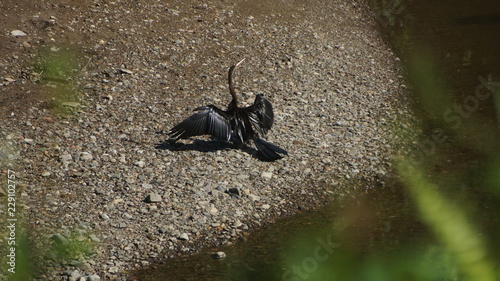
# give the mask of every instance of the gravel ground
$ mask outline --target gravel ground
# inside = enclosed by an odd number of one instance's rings
[[[18,204],[23,206],[27,225],[41,245],[83,242],[93,246],[91,254],[81,251],[71,258],[62,259],[49,251],[40,261],[47,270],[37,273],[42,280],[105,280],[125,278],[128,271],[147,265],[155,259],[193,252],[204,246],[229,243],[259,225],[304,209],[313,208],[327,201],[329,197],[352,193],[351,186],[341,184],[347,179],[362,179],[368,188],[391,172],[390,156],[398,139],[389,138],[396,116],[409,116],[399,61],[381,39],[371,13],[363,1],[203,1],[107,1],[39,1],[28,3],[4,0],[1,4],[0,82],[2,170],[14,169],[18,177]],[[256,93],[264,93],[274,106],[276,121],[267,139],[287,150],[290,155],[276,162],[262,162],[252,147],[240,149],[203,137],[182,141],[177,145],[167,145],[165,132],[201,105],[212,104],[224,107],[230,100],[226,78],[228,67],[243,58],[247,59],[235,74],[235,82],[245,102],[251,103]],[[12,30],[21,30],[27,36],[13,36]]]

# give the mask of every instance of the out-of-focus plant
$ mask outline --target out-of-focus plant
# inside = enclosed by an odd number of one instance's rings
[[[464,278],[460,280],[478,281],[495,281],[497,274],[494,263],[489,255],[485,242],[478,231],[478,229],[457,202],[452,201],[439,191],[438,187],[423,176],[423,172],[416,167],[415,163],[403,162],[400,165],[400,173],[406,183],[407,187],[416,203],[420,214],[420,218],[426,223],[435,234],[437,239],[456,264],[456,268],[461,272]]]
[[[61,47],[42,51],[35,63],[32,76],[34,80],[40,82],[44,87],[46,94],[46,98],[49,108],[53,109],[57,113],[74,112],[79,105],[79,97],[76,83],[77,77],[80,73],[82,66],[81,58],[77,56],[73,49]]]

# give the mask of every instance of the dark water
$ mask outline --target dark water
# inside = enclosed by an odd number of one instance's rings
[[[350,199],[337,200],[330,205],[313,212],[306,212],[284,219],[264,228],[258,229],[249,236],[232,246],[212,248],[199,254],[171,259],[135,273],[132,279],[143,280],[309,280],[311,270],[336,260],[344,258],[346,254],[359,258],[373,256],[374,249],[381,249],[385,252],[394,251],[407,243],[417,243],[429,235],[415,216],[410,203],[400,188],[384,188],[367,192]],[[215,259],[210,255],[215,251],[224,251],[228,256],[221,260]],[[294,264],[296,268],[290,267],[290,259]],[[321,257],[316,260],[315,255]]]
[[[436,144],[427,167],[429,172],[438,182],[443,183],[443,189],[465,199],[478,223],[483,236],[498,236],[499,192],[488,178],[498,153],[498,142],[497,95],[500,88],[500,1],[444,1],[407,1],[402,4],[396,1],[372,1],[380,16],[381,27],[406,67],[415,93],[415,109],[420,113],[425,135],[431,135],[438,129],[444,132],[447,140]],[[386,180],[386,184],[354,197],[335,201],[330,205],[313,212],[305,212],[255,231],[249,236],[231,246],[209,248],[200,254],[164,260],[162,262],[132,273],[132,280],[397,280],[406,274],[412,280],[460,280],[447,265],[429,231],[420,220],[411,200],[402,185],[394,180]],[[496,87],[486,99],[477,98],[478,87],[484,84],[483,80]],[[422,88],[418,70],[430,76],[433,92],[429,94],[429,88]],[[224,251],[228,256],[224,259],[215,259],[210,256],[215,251]],[[496,252],[500,248],[496,242],[488,245]]]

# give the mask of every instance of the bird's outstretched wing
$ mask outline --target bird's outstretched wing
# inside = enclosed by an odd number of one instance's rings
[[[274,116],[273,109],[271,104],[268,100],[264,98],[262,94],[258,94],[255,99],[254,104],[246,108],[245,109],[251,122],[253,126],[257,131],[257,132],[263,136],[267,134],[268,130],[270,130],[274,122]]]
[[[212,105],[202,106],[195,109],[196,113],[182,121],[171,129],[168,135],[176,140],[181,139],[186,139],[193,136],[206,135],[210,135],[229,141],[231,134],[231,129],[229,120],[225,112]]]

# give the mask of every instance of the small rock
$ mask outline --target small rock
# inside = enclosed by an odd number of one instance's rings
[[[96,242],[97,243],[101,242],[101,241],[96,235],[92,234],[88,236],[90,237],[88,238],[90,238],[92,242]]]
[[[222,259],[226,258],[226,253],[222,251],[219,251],[215,253],[211,256],[215,259]]]
[[[131,214],[127,213],[123,213],[123,217],[127,219],[132,219],[133,217]]]
[[[157,203],[162,201],[161,195],[160,195],[156,193],[153,192],[151,193],[145,198],[145,202],[150,203]]]
[[[109,268],[108,271],[108,272],[112,273],[116,273],[119,272],[119,268],[117,266],[113,266]]]
[[[88,279],[86,280],[91,281],[100,281],[100,276],[96,274],[95,274],[88,276]]]
[[[52,174],[48,171],[44,171],[41,175],[41,176],[46,177],[50,176]]]
[[[143,183],[142,186],[143,188],[150,189],[154,187],[150,184],[148,183]]]
[[[139,161],[137,161],[133,164],[140,167],[141,167],[141,168],[145,166],[145,162],[141,160]]]
[[[241,180],[245,180],[249,179],[249,175],[243,174],[239,174],[238,176],[237,174],[237,179]]]
[[[181,240],[187,240],[185,241],[189,240],[189,237],[187,233],[182,233],[178,238]]]
[[[74,278],[74,280],[78,280],[81,276],[80,272],[77,270],[73,270],[72,272],[71,270],[70,277]]]
[[[105,192],[105,190],[101,188],[98,187],[94,189],[95,194],[100,195],[104,194]]]
[[[100,213],[100,217],[105,220],[109,220],[111,218],[105,213],[101,214]]]
[[[12,36],[21,37],[26,36],[28,35],[24,32],[20,30],[13,30],[12,32],[11,30],[11,34]]]
[[[56,244],[61,245],[65,245],[69,244],[69,240],[67,238],[60,234],[54,234],[51,238]]]
[[[93,156],[90,153],[86,152],[82,152],[80,155],[80,159],[86,161],[88,161],[93,160]]]
[[[119,69],[120,72],[126,74],[133,74],[133,71],[126,69],[120,68],[122,69]]]
[[[81,105],[80,103],[76,102],[62,102],[61,105],[70,107],[75,108],[80,107]]]
[[[267,210],[268,209],[271,207],[269,204],[263,204],[261,207],[261,209]]]
[[[262,172],[261,177],[267,179],[271,179],[273,175],[273,173],[271,172]]]
[[[241,196],[241,192],[240,192],[239,188],[231,188],[227,190],[227,193],[232,196],[239,197]]]
[[[253,201],[257,201],[260,200],[260,197],[256,195],[252,194],[249,194],[247,195],[249,199]]]
[[[61,156],[61,161],[64,165],[65,164],[71,161],[72,160],[72,156],[69,154],[64,154],[62,155]]]

